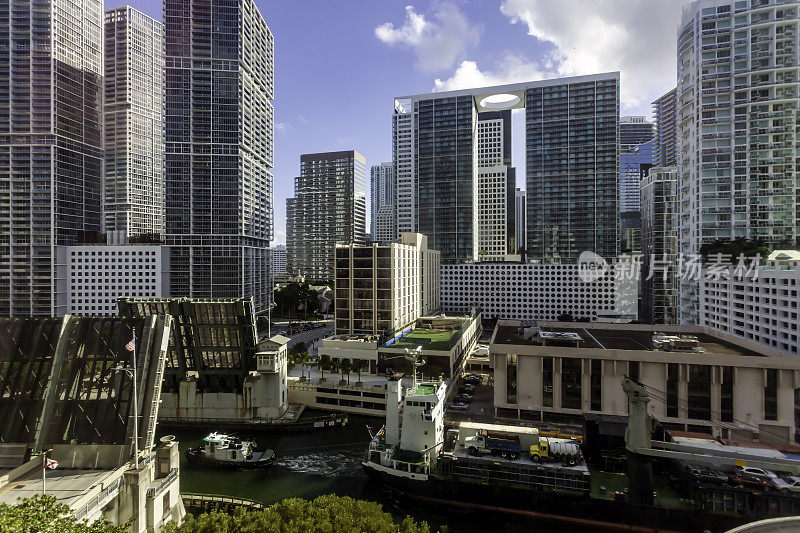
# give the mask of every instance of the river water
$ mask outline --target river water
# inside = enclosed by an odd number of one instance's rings
[[[445,524],[449,531],[484,532],[502,523],[504,531],[549,531],[533,524],[528,520],[489,516],[485,513],[449,512],[398,497],[386,488],[368,479],[360,464],[369,440],[367,424],[375,430],[380,428],[382,420],[350,415],[348,426],[306,433],[288,434],[263,433],[253,434],[238,433],[243,439],[255,439],[259,447],[276,450],[277,458],[275,466],[262,470],[231,471],[187,465],[184,452],[189,448],[197,446],[208,431],[184,429],[169,432],[179,440],[181,453],[181,491],[242,497],[268,504],[290,497],[309,499],[329,493],[374,501],[382,504],[385,511],[399,517],[410,515],[419,521],[426,520],[434,531]],[[320,414],[308,412],[305,416]]]

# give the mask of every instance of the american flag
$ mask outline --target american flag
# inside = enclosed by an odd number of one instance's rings
[[[59,463],[55,460],[51,459],[47,459],[46,458],[45,463],[46,468],[53,470],[57,468]]]
[[[273,308],[277,306],[277,303],[276,302],[272,302],[270,305],[270,308]]]
[[[135,337],[131,339],[131,340],[126,346],[126,350],[131,351],[131,352],[135,351]]]

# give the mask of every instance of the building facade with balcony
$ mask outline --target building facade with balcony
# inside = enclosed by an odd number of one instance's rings
[[[796,117],[800,103],[798,68],[800,64],[800,4],[777,1],[749,2],[743,0],[699,0],[684,7],[678,38],[677,122],[680,212],[680,244],[683,254],[697,254],[702,245],[719,239],[730,240],[737,238],[762,239],[770,246],[798,245],[800,237],[800,181],[798,173],[798,124]],[[699,290],[696,282],[681,284],[681,320],[685,323],[697,323]]]
[[[426,236],[418,234],[403,234],[401,243],[362,245],[341,245],[336,247],[335,306],[335,334],[374,334],[387,335],[399,333],[421,316],[438,311],[440,307],[440,280],[439,276],[440,252],[428,248]]]

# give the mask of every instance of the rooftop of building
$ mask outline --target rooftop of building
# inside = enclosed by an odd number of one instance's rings
[[[423,350],[450,350],[449,342],[454,335],[458,334],[458,330],[423,327],[418,327],[397,340],[392,346],[398,348],[415,348],[420,345]]]
[[[423,384],[418,384],[416,388],[410,391],[406,396],[421,396],[432,395],[436,393],[437,389],[436,384],[432,383],[421,383]]]
[[[539,329],[506,324],[498,324],[492,343],[504,345],[553,346],[591,349],[649,351],[672,351],[682,353],[706,353],[713,354],[764,357],[764,353],[735,344],[715,335],[701,332],[694,328],[675,329],[656,326],[641,326],[634,328],[618,324],[593,324],[589,327],[576,326],[566,326],[562,323],[541,324]],[[683,348],[670,349],[668,345],[671,340],[675,343],[683,345]],[[661,348],[654,347],[654,336],[656,344],[660,344]]]

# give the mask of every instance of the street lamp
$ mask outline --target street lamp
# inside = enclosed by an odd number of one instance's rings
[[[131,379],[133,383],[133,403],[134,431],[134,455],[135,469],[139,469],[138,431],[138,409],[137,386],[137,377],[135,361],[135,352],[134,355],[134,365],[132,369],[127,367],[119,366],[113,367],[112,370],[126,373]]]
[[[405,348],[405,355],[400,355],[387,358],[385,359],[388,360],[403,358],[412,362],[414,367],[412,388],[416,388],[417,383],[416,374],[416,368],[423,366],[427,363],[422,357],[422,345],[416,347],[413,351],[408,348]]]

